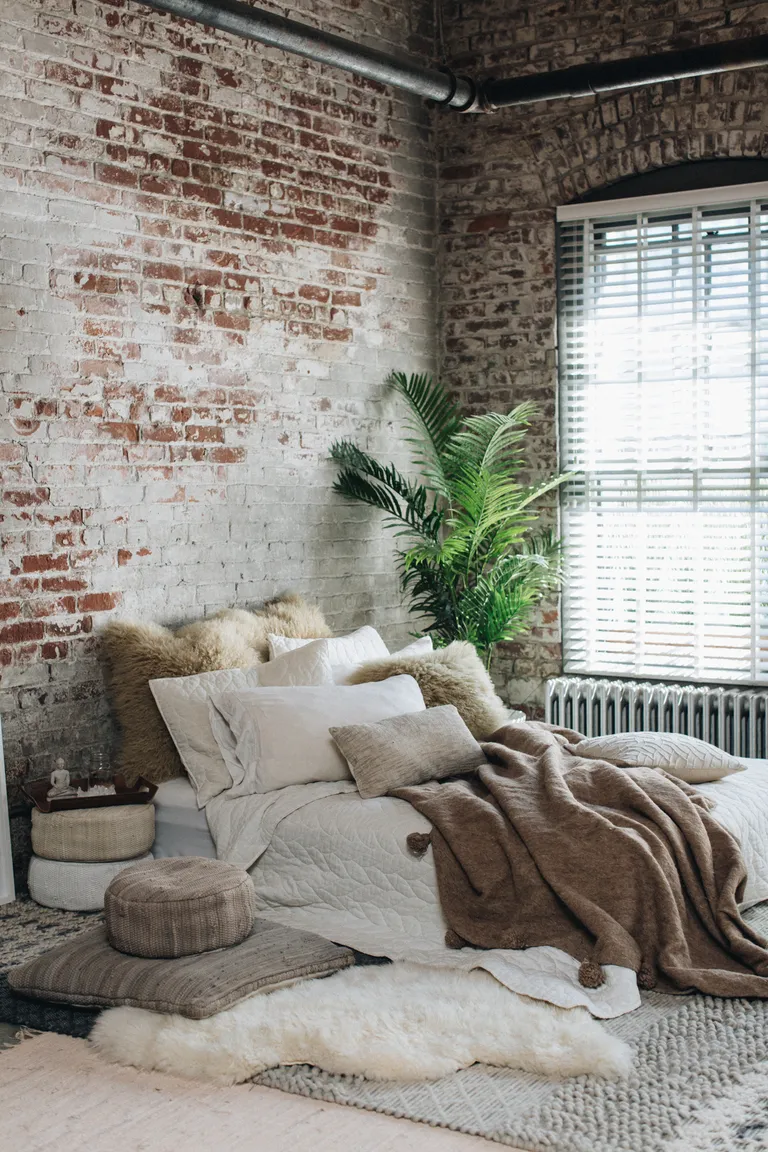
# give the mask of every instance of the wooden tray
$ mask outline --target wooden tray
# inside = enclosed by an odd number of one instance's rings
[[[47,794],[51,787],[50,779],[46,778],[27,782],[22,785],[22,791],[40,812],[46,813],[85,808],[95,808],[131,804],[145,804],[151,802],[157,790],[157,786],[140,776],[131,788],[126,783],[123,775],[118,773],[113,777],[107,777],[97,782],[101,784],[114,784],[116,794],[48,799]],[[72,777],[69,784],[75,788],[86,788],[88,784],[88,777]]]

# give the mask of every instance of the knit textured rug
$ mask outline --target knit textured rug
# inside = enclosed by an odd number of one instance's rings
[[[8,970],[43,953],[101,921],[101,914],[73,912],[45,908],[26,898],[7,904],[0,905],[0,1022],[24,1026],[36,1030],[57,1032],[76,1037],[87,1037],[98,1013],[91,1010],[27,999],[15,993],[8,985],[7,976]]]
[[[256,1083],[319,1099],[369,1109],[481,1136],[501,1144],[541,1152],[696,1152],[766,1152],[768,1148],[768,1065],[758,1074],[760,1063],[768,1060],[768,1001],[728,1000],[698,995],[678,997],[646,993],[640,1010],[603,1025],[629,1043],[636,1052],[632,1073],[626,1082],[604,1082],[587,1076],[561,1082],[509,1070],[476,1066],[436,1082],[375,1084],[356,1077],[334,1076],[307,1066],[281,1067],[261,1074]],[[767,903],[745,917],[760,931],[768,935]],[[763,1098],[745,1089],[752,1076],[762,1085]],[[721,1137],[713,1136],[712,1118],[717,1116]],[[700,1133],[707,1133],[711,1143],[699,1143]],[[693,1140],[687,1130],[698,1122]]]

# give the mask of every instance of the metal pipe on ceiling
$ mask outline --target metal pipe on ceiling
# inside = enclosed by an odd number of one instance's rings
[[[426,67],[417,61],[361,45],[354,42],[236,0],[140,0],[152,8],[211,26],[241,37],[267,44],[411,93],[442,106],[461,111],[488,111],[549,100],[573,98],[710,74],[768,66],[768,35],[734,40],[672,52],[616,60],[505,79],[489,79],[477,82],[444,69]]]
[[[500,80],[490,79],[478,85],[480,99],[488,110],[546,100],[581,97],[595,94],[722,72],[768,66],[768,34],[671,52],[576,66],[567,69]]]
[[[419,62],[361,45],[336,35],[330,34],[274,13],[269,13],[236,0],[141,0],[153,8],[208,25],[247,39],[255,40],[308,58],[412,93],[435,103],[461,110],[469,108],[475,101],[475,88],[471,81],[445,70],[426,67]]]

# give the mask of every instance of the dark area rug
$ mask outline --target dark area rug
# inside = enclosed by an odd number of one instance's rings
[[[9,904],[0,905],[0,1022],[28,1027],[36,1030],[56,1032],[76,1037],[87,1037],[99,1011],[33,1000],[20,996],[9,987],[7,976],[9,970],[51,949],[60,943],[101,922],[101,913],[81,913],[44,908],[28,898],[23,898]]]

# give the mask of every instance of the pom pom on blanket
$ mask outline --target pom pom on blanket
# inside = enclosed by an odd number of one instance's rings
[[[431,833],[418,832],[409,834],[406,840],[407,847],[412,856],[419,857],[424,856],[430,846],[431,840]]]
[[[594,989],[602,986],[605,981],[605,975],[600,965],[594,961],[590,960],[584,960],[579,967],[579,982],[583,987]]]

